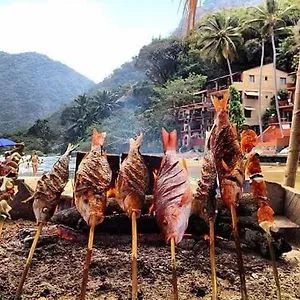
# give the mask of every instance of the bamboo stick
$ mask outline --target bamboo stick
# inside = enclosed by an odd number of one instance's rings
[[[26,263],[25,267],[22,274],[21,279],[19,283],[17,291],[14,299],[17,300],[20,298],[25,280],[31,264],[33,256],[35,250],[43,227],[43,223],[41,222],[40,222],[34,238]]]
[[[171,239],[171,255],[172,273],[172,278],[173,292],[173,296],[174,300],[178,300],[178,294],[177,277],[176,266],[176,262],[175,253],[176,255],[175,246],[175,239],[173,236]]]
[[[211,266],[212,284],[212,298],[213,300],[217,300],[217,282],[216,269],[215,250],[215,242],[214,225],[215,227],[214,219],[211,218],[209,221],[210,242],[210,260]]]
[[[135,300],[137,299],[138,294],[137,271],[137,228],[136,217],[136,213],[134,210],[132,213],[132,258],[132,299]]]
[[[243,263],[242,254],[239,237],[238,234],[237,220],[236,207],[232,204],[230,208],[231,212],[232,222],[234,239],[236,247],[238,266],[239,273],[241,284],[241,294],[242,300],[246,300],[248,299],[247,294],[245,277],[245,273]]]
[[[94,234],[96,223],[96,218],[93,214],[92,216],[91,225],[89,233],[89,237],[88,244],[86,259],[84,266],[83,274],[83,278],[82,283],[80,300],[85,300],[86,290],[88,278],[89,271],[91,259],[93,244],[94,238]]]
[[[281,291],[279,277],[276,262],[275,254],[270,232],[267,232],[266,234],[269,247],[269,250],[272,263],[273,272],[276,284],[277,299],[280,300],[281,300]]]

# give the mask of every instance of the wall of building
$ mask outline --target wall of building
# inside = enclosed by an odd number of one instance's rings
[[[256,67],[242,72],[241,77],[242,82],[235,82],[234,84],[239,91],[242,92],[242,96],[243,106],[249,107],[255,109],[251,111],[251,117],[246,117],[245,123],[252,126],[259,124],[259,114],[258,116],[259,100],[257,99],[250,99],[246,96],[245,92],[259,92],[260,75],[260,68]],[[262,99],[261,110],[262,116],[268,107],[270,107],[270,102],[273,95],[273,64],[268,64],[263,66],[263,70],[262,75],[263,78],[262,83]],[[286,89],[288,80],[288,73],[278,70],[276,75],[277,79],[277,89]],[[285,83],[283,83],[281,78],[285,78]],[[254,82],[251,81],[254,79]]]

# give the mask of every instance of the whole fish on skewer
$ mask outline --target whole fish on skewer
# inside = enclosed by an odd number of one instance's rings
[[[137,299],[137,239],[136,218],[140,217],[141,207],[149,181],[149,176],[147,167],[141,154],[139,149],[143,141],[143,132],[135,140],[131,138],[130,141],[130,147],[128,155],[124,160],[121,165],[116,182],[116,199],[121,208],[123,209],[132,220],[132,299]]]
[[[69,144],[66,151],[58,160],[53,166],[51,170],[40,178],[37,183],[36,189],[32,196],[25,201],[25,202],[29,201],[33,199],[33,209],[36,219],[37,223],[39,226],[33,241],[28,257],[16,294],[15,299],[19,299],[22,292],[23,285],[25,281],[32,259],[42,228],[52,217],[58,204],[60,200],[60,197],[64,189],[68,182],[69,176],[69,158],[70,154],[77,146]]]
[[[174,299],[178,299],[177,280],[175,260],[175,244],[177,244],[181,241],[186,230],[191,212],[192,200],[192,193],[188,175],[188,172],[185,160],[179,158],[176,152],[177,146],[177,133],[175,129],[169,134],[163,127],[162,132],[162,141],[164,150],[164,154],[159,171],[158,172],[154,190],[154,208],[158,224],[165,238],[166,243],[171,242],[173,281]]]
[[[230,210],[232,219],[233,231],[236,246],[239,272],[241,283],[241,293],[242,299],[247,299],[247,295],[245,279],[245,275],[240,244],[238,233],[237,222],[236,207],[242,195],[244,179],[244,166],[243,155],[238,141],[236,129],[230,124],[228,110],[227,112],[228,93],[225,93],[222,100],[215,96],[212,96],[212,101],[216,111],[215,119],[208,145],[213,154],[216,168],[221,189],[221,198]]]
[[[217,279],[216,274],[215,251],[215,242],[214,244],[215,236],[214,231],[215,221],[217,210],[216,192],[217,186],[217,173],[212,152],[208,149],[203,157],[199,180],[198,181],[198,186],[196,191],[196,195],[194,199],[197,212],[202,219],[208,224],[209,228],[210,254],[213,293],[212,298],[213,300],[217,300]]]
[[[73,146],[70,143],[66,151],[53,166],[51,170],[40,178],[37,183],[35,191],[32,197],[34,199],[33,206],[33,210],[38,224],[41,222],[45,223],[49,221],[53,215],[58,204],[62,193],[69,179],[69,158],[70,154],[78,145]]]
[[[103,149],[106,133],[98,133],[96,129],[93,129],[92,142],[91,150],[88,152],[82,160],[78,168],[75,186],[75,204],[77,209],[90,228],[90,230],[86,260],[84,270],[81,293],[81,300],[85,299],[86,288],[90,263],[93,244],[95,226],[102,222],[104,219],[104,214],[106,206],[107,193],[112,177],[112,172],[109,165],[106,154]]]
[[[260,163],[259,154],[253,151],[257,143],[258,139],[257,134],[252,130],[248,129],[241,132],[241,144],[242,150],[245,154],[247,158],[246,165],[246,176],[248,176],[250,180],[251,191],[258,207],[257,214],[258,223],[260,226],[266,233],[269,249],[270,254],[272,262],[273,272],[276,284],[277,295],[277,299],[281,300],[281,291],[275,255],[273,246],[271,238],[271,229],[276,231],[276,227],[274,223],[274,212],[271,205],[267,192],[267,188],[262,171]]]

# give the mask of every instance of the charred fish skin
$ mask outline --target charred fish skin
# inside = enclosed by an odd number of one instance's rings
[[[69,158],[70,154],[78,145],[72,146],[74,145],[69,144],[66,151],[58,160],[53,166],[51,170],[40,178],[37,183],[36,189],[33,195],[34,200],[33,205],[33,209],[38,223],[41,222],[48,222],[53,215],[58,204],[62,193],[65,187],[68,182],[69,176]]]
[[[139,218],[141,211],[141,204],[144,199],[146,190],[148,186],[149,182],[149,176],[148,169],[141,154],[139,150],[143,140],[143,133],[141,133],[136,140],[130,138],[130,149],[128,155],[124,160],[121,165],[119,173],[116,182],[116,199],[121,208],[127,213],[130,218],[131,215],[134,210]]]
[[[93,137],[92,148],[82,160],[78,168],[75,186],[75,204],[78,210],[87,224],[89,224],[91,215],[95,215],[97,224],[101,223],[104,218],[104,213],[106,205],[106,193],[112,180],[112,173],[106,156],[103,152],[103,146],[106,133],[99,133],[94,128],[93,133]]]
[[[179,159],[176,152],[177,138],[177,134],[176,130],[170,133],[170,134],[162,128],[163,145],[164,145],[165,154],[162,160],[160,169],[159,169],[154,190],[154,208],[158,224],[167,242],[173,237],[175,238],[175,243],[179,243],[182,239],[188,224],[189,217],[191,213],[192,199],[192,194],[185,161]]]
[[[258,207],[257,216],[258,222],[262,227],[271,228],[276,230],[274,223],[274,212],[271,206],[270,200],[268,198],[266,182],[265,182],[261,167],[259,154],[254,151],[254,147],[257,145],[258,139],[257,135],[254,130],[246,129],[241,134],[241,146],[242,150],[245,154],[246,158],[246,169],[245,174],[249,177],[249,181],[252,193]]]
[[[216,109],[217,113],[209,142],[209,147],[213,154],[219,180],[221,187],[221,195],[224,202],[229,207],[233,204],[235,205],[242,195],[242,190],[245,177],[244,172],[245,168],[245,164],[243,160],[243,156],[237,136],[236,132],[230,123],[228,112],[226,108],[228,99],[228,95],[224,95],[224,99],[220,100],[216,97],[212,95],[212,100]]]
[[[201,218],[205,220],[207,224],[210,220],[214,220],[217,212],[216,190],[217,188],[217,172],[215,167],[214,160],[212,152],[209,149],[204,155],[201,169],[197,187],[195,200],[197,208],[197,211]]]

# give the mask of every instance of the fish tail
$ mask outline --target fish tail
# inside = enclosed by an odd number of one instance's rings
[[[164,151],[171,150],[175,150],[176,152],[177,146],[177,132],[178,131],[174,130],[170,133],[168,133],[163,127],[162,129],[162,139],[163,147]]]
[[[99,133],[95,127],[92,132],[92,149],[94,149],[103,147],[105,140],[106,136],[106,132]]]
[[[135,139],[131,138],[129,141],[130,147],[130,151],[137,149],[141,146],[142,142],[143,142],[144,136],[143,132],[140,132],[140,135]]]
[[[73,151],[79,146],[79,144],[73,145],[70,143],[69,143],[66,151],[66,155],[67,153],[68,155]]]
[[[211,99],[215,109],[216,109],[216,111],[224,110],[226,109],[229,97],[228,91],[221,96],[222,97],[220,100],[220,96],[216,95],[211,95]]]

